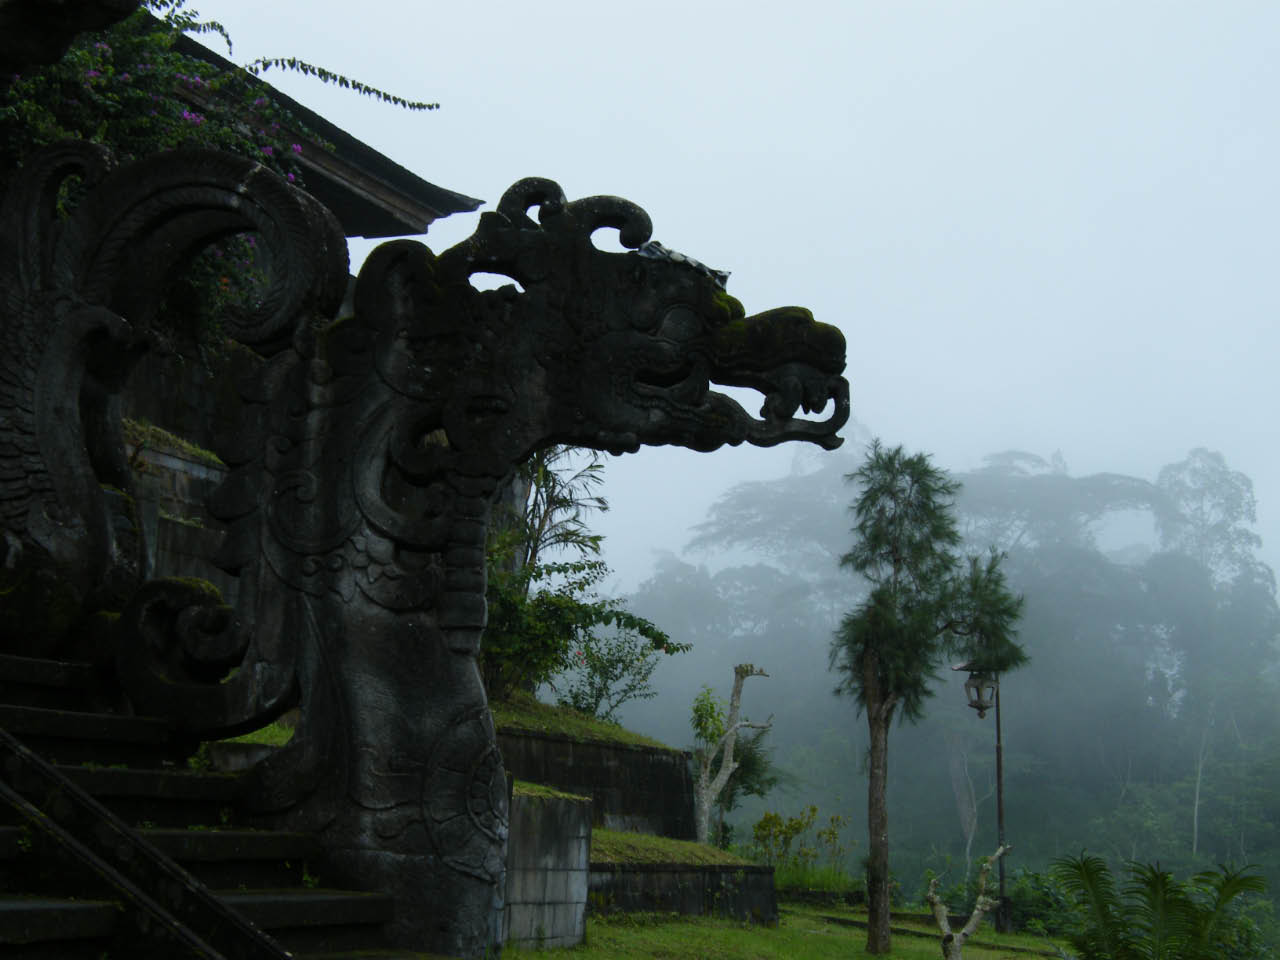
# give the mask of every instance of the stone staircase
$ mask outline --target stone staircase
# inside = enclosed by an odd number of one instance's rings
[[[238,775],[189,769],[187,759],[196,747],[161,719],[125,715],[92,666],[0,655],[0,958],[83,958],[120,960],[151,957],[279,958],[291,955],[309,960],[412,957],[406,952],[384,949],[380,926],[391,918],[392,902],[382,894],[327,888],[311,873],[321,856],[317,841],[308,835],[254,829],[237,811],[241,783]]]

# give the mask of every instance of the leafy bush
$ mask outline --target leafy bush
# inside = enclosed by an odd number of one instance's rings
[[[685,652],[690,646],[674,642],[653,623],[626,610],[618,599],[597,597],[595,588],[610,572],[605,562],[597,560],[528,564],[512,571],[501,551],[490,550],[487,595],[488,621],[479,662],[489,699],[502,700],[518,689],[533,689],[552,680],[556,674],[568,673],[570,682],[558,701],[590,715],[608,719],[625,699],[648,696],[644,660],[627,660],[623,650],[640,651],[647,644],[652,654]]]
[[[841,841],[841,833],[848,825],[848,817],[831,814],[827,826],[818,829],[812,838],[808,835],[817,821],[818,807],[811,804],[795,816],[783,818],[779,813],[767,811],[753,827],[753,843],[744,853],[757,862],[775,867],[775,885],[779,887],[795,887],[813,890],[848,891],[862,886],[848,873],[844,861],[846,850]]]
[[[609,722],[616,722],[616,711],[625,701],[653,699],[658,694],[649,681],[659,661],[660,654],[672,652],[669,645],[661,643],[662,634],[646,622],[618,609],[619,616],[626,619],[609,632],[600,634],[589,631],[580,634],[581,645],[568,651],[569,667],[554,682],[557,703]],[[624,623],[633,620],[642,622],[644,626],[630,629]]]
[[[1007,876],[1006,895],[1010,901],[1010,916],[1013,929],[1057,937],[1068,937],[1083,929],[1083,911],[1064,882],[1053,873],[1045,873],[1019,868]],[[958,880],[937,893],[953,914],[967,914],[978,897],[976,872],[966,880]],[[924,903],[923,893],[935,875],[932,870],[926,870],[922,882],[921,892],[916,899]],[[995,895],[992,884],[988,881],[987,895]]]
[[[1054,873],[1043,873],[1021,868],[1012,873],[1006,888],[1006,894],[1010,901],[1010,916],[1013,929],[1028,931],[1054,937],[1069,937],[1081,931],[1084,921],[1083,913],[1067,886]]]
[[[765,864],[776,867],[793,860],[792,843],[813,826],[818,810],[817,805],[810,805],[798,815],[784,820],[781,815],[768,810],[756,824],[753,829],[754,842]],[[802,842],[794,855],[794,859],[802,865],[812,865],[817,860],[817,852]]]

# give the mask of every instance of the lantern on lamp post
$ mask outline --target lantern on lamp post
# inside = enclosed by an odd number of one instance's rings
[[[951,667],[955,671],[968,671],[969,675],[964,684],[969,706],[977,711],[979,718],[985,718],[986,711],[994,707],[996,732],[996,778],[998,846],[1005,847],[1003,777],[1002,734],[998,675],[983,669],[973,661]],[[1002,856],[998,861],[999,881],[999,905],[995,914],[996,928],[999,933],[1009,933],[1011,927],[1010,904],[1006,896],[1005,867],[1006,858]]]
[[[982,671],[971,671],[964,684],[964,688],[969,701],[968,705],[977,711],[979,719],[985,718],[986,711],[995,705],[999,687],[998,680],[995,675]],[[961,670],[970,670],[970,664],[965,664],[952,669]]]

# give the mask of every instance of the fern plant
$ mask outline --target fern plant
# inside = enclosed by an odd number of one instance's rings
[[[1234,869],[1225,866],[1199,873],[1188,882],[1180,881],[1157,864],[1128,863],[1129,881],[1119,890],[1111,871],[1101,858],[1082,854],[1076,858],[1061,858],[1053,862],[1053,873],[1079,901],[1086,911],[1086,928],[1071,938],[1082,960],[1223,960],[1230,954],[1225,945],[1234,922],[1230,903],[1243,894],[1264,892],[1266,882],[1249,867]]]

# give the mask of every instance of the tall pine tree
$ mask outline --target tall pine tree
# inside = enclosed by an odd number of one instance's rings
[[[921,454],[908,456],[900,446],[886,451],[878,440],[872,442],[863,466],[845,478],[862,489],[851,508],[855,518],[853,547],[841,558],[841,565],[863,576],[871,587],[869,595],[844,617],[831,645],[830,667],[841,675],[836,693],[851,696],[867,718],[870,737],[868,799],[869,854],[867,859],[868,953],[881,954],[890,951],[890,894],[888,820],[886,797],[889,728],[894,718],[919,720],[929,693],[929,683],[944,654],[958,654],[990,671],[1004,672],[1025,662],[1027,656],[1013,638],[1023,601],[1007,589],[998,554],[964,563],[954,549],[961,543],[952,507],[959,486]]]

